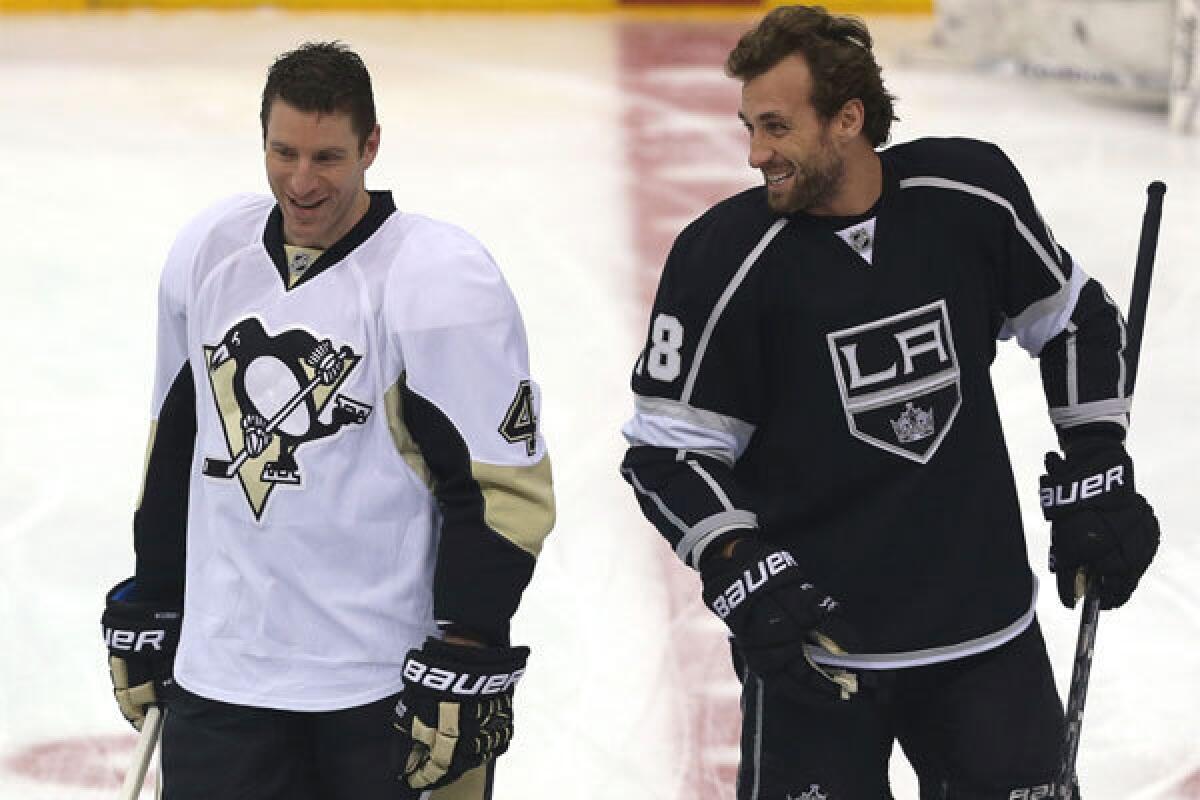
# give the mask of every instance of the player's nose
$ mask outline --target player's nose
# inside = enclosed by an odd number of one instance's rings
[[[755,139],[751,141],[748,156],[748,162],[751,167],[755,169],[761,169],[771,162],[774,154],[773,150]]]
[[[306,160],[301,160],[289,176],[289,188],[294,198],[302,198],[317,188],[317,181],[315,171],[311,163]]]

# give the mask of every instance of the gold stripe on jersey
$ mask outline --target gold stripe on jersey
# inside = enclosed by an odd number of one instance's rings
[[[140,510],[143,503],[145,488],[149,473],[150,460],[157,434],[158,426],[158,420],[151,420],[150,429],[144,455],[144,463],[142,477],[137,503],[135,510]]]
[[[465,773],[450,785],[435,790],[430,793],[430,800],[490,800],[491,796],[488,778],[488,772],[494,762],[478,767]]]
[[[555,506],[550,458],[545,454],[536,464],[529,466],[514,466],[487,464],[473,461],[471,465],[472,476],[479,486],[484,499],[486,525],[525,552],[537,557],[544,541],[555,522]]]
[[[404,382],[404,376],[385,392],[384,403],[389,430],[398,452],[414,473],[431,492],[434,484],[431,471],[411,433],[403,420],[403,398],[401,388]]]

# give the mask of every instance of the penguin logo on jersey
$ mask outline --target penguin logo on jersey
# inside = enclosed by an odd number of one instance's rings
[[[922,464],[928,463],[951,428],[961,405],[960,372],[954,346],[946,300],[938,301],[882,319],[827,334],[827,342],[851,434],[872,445]]]
[[[301,486],[304,482],[295,455],[301,445],[338,434],[348,426],[360,426],[367,420],[372,407],[337,392],[363,358],[346,345],[335,351],[332,341],[297,328],[274,335],[269,334],[257,317],[249,317],[234,324],[216,345],[203,347],[208,364],[208,377],[229,449],[229,458],[206,457],[202,473],[212,479],[229,480],[237,476],[256,520],[261,520],[268,500],[277,484]]]

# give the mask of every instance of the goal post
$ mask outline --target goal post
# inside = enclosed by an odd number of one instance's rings
[[[1200,69],[1197,65],[1200,35],[1196,21],[1200,0],[934,0],[935,24],[930,50],[923,54],[950,63],[1021,76],[1155,109],[1166,110],[1172,129],[1196,131],[1200,88]]]
[[[1171,47],[1171,59],[1168,107],[1168,120],[1171,128],[1179,132],[1195,134],[1200,133],[1200,0],[1176,0],[1177,5]]]

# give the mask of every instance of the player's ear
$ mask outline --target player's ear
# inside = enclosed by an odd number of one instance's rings
[[[365,169],[371,166],[377,154],[380,145],[381,129],[380,125],[376,124],[372,130],[367,136],[362,146],[361,158],[363,162],[363,168]]]
[[[860,98],[851,98],[834,114],[833,121],[835,133],[846,143],[860,134],[865,123],[865,108]]]

